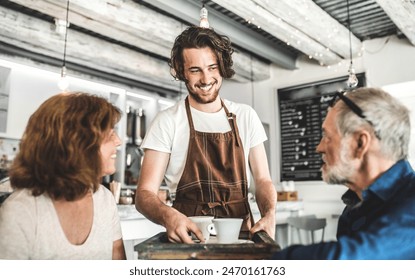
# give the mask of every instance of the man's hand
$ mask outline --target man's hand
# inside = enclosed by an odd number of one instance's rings
[[[275,239],[275,215],[267,215],[263,217],[250,229],[250,235],[253,236],[255,232],[261,231],[262,230],[266,232],[272,239]]]
[[[165,219],[165,224],[167,235],[169,241],[175,243],[183,243],[190,244],[194,243],[189,233],[193,233],[201,242],[205,241],[202,233],[196,225],[189,219],[184,215],[180,213],[175,211],[171,216]]]

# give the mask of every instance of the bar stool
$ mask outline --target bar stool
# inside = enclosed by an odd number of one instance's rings
[[[306,215],[302,216],[288,217],[287,221],[290,231],[289,237],[291,239],[289,243],[290,245],[292,240],[293,229],[297,230],[300,245],[302,243],[301,238],[301,234],[300,230],[306,231],[310,233],[312,245],[315,243],[314,233],[318,230],[322,230],[321,243],[324,239],[325,228],[327,224],[326,218],[317,218],[316,215]]]

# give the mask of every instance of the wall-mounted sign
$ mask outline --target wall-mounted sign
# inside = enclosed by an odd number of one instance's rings
[[[321,156],[316,152],[316,148],[320,141],[322,135],[321,131],[321,127],[327,112],[328,102],[336,92],[346,88],[346,83],[348,76],[339,78],[328,80],[281,89],[277,91],[280,122],[280,137],[281,141],[280,164],[280,181],[317,181],[321,180]],[[357,75],[359,82],[358,87],[363,87],[366,83],[364,73]]]

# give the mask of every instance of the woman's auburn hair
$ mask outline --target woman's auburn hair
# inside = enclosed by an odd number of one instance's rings
[[[105,99],[101,97],[80,92],[73,92],[54,95],[48,99],[31,115],[19,146],[19,151],[15,158],[9,173],[11,184],[15,189],[30,189],[35,197],[45,193],[54,199],[64,199],[71,201],[83,196],[91,189],[95,192],[98,188],[102,177],[102,164],[100,148],[104,138],[121,118],[121,111]]]

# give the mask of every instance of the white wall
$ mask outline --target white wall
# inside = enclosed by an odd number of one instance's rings
[[[56,83],[58,76],[57,74],[55,79],[50,75],[45,74],[46,71],[39,70],[28,72],[25,67],[14,67],[11,72],[10,79],[10,83],[9,106],[7,122],[7,136],[20,139],[30,116],[42,102],[55,93],[57,93],[58,89]]]
[[[412,126],[410,140],[408,155],[408,160],[413,168],[415,168],[415,78],[414,81],[395,84],[390,85],[382,87],[385,90],[397,98],[410,109],[411,113],[411,122]]]
[[[367,79],[370,86],[381,87],[388,85],[411,81],[415,81],[415,47],[409,43],[406,39],[399,39],[393,35],[388,42],[387,38],[377,39],[363,42],[365,50],[364,52],[363,63],[367,72]]]

